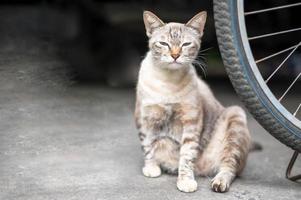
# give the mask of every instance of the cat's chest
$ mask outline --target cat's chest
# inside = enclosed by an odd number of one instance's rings
[[[145,82],[141,82],[139,90],[140,90],[142,97],[143,95],[142,102],[142,103],[146,105],[157,104],[163,104],[167,106],[180,103],[190,102],[195,99],[197,90],[195,90],[196,86],[195,88],[193,84],[187,84],[182,87],[181,87],[180,83],[179,85],[174,87],[163,85],[159,83],[152,83],[148,81],[143,81]]]
[[[170,93],[163,92],[150,90],[144,90],[144,94],[143,105],[148,105],[157,104],[164,105],[167,109],[171,109],[172,108],[172,104],[176,104],[181,102],[182,100],[183,102],[183,96],[178,95]]]
[[[144,90],[143,93],[142,106],[155,105],[161,105],[167,109],[168,110],[173,110],[179,106],[181,104],[193,104],[195,103],[197,99],[197,95],[193,94],[196,92],[192,91],[188,91],[174,92],[175,93],[169,92],[170,93],[164,92],[160,92],[149,90],[150,91]]]
[[[172,139],[175,141],[180,142],[182,137],[183,123],[182,125],[181,116],[181,104],[179,103],[167,103],[165,104],[153,104],[152,108],[154,106],[163,110],[160,111],[162,111],[161,116],[157,115],[158,113],[155,113],[159,110],[153,110],[154,112],[149,114],[151,115],[155,114],[159,118],[157,119],[159,124],[161,128],[157,134],[158,137],[167,137]]]

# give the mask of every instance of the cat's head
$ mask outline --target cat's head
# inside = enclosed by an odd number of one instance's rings
[[[148,11],[144,11],[143,16],[147,36],[149,37],[149,47],[152,54],[153,60],[161,66],[170,69],[178,69],[189,66],[196,58],[201,45],[201,37],[203,36],[203,32],[207,14],[205,11],[201,12],[196,15],[185,24],[179,23],[165,23],[154,14]]]

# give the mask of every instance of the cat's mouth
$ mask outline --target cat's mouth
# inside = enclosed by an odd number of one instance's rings
[[[170,62],[170,64],[182,64],[178,61],[174,60],[175,61]]]
[[[183,67],[183,64],[178,61],[172,61],[174,62],[169,62],[167,66],[168,66],[169,69],[179,69]]]

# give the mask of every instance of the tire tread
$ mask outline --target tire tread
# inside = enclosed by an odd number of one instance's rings
[[[269,113],[267,108],[266,108],[260,103],[259,99],[251,86],[248,82],[247,78],[243,71],[242,67],[240,63],[237,51],[235,47],[235,40],[232,33],[231,28],[231,20],[230,11],[228,3],[228,0],[213,0],[214,10],[214,17],[215,21],[216,33],[219,45],[220,52],[222,56],[226,71],[238,95],[247,108],[257,121],[272,135],[281,142],[295,150],[301,152],[301,139],[300,139],[280,124],[277,119],[273,117],[271,113]]]

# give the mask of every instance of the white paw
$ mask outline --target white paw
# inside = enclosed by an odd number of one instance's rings
[[[211,187],[213,191],[221,193],[226,192],[229,190],[230,184],[227,178],[226,178],[219,176],[220,177],[215,177],[211,182]]]
[[[193,179],[178,179],[177,183],[177,187],[180,191],[185,192],[193,192],[197,190],[197,186],[198,186],[196,181]]]
[[[144,176],[149,177],[153,177],[151,178],[158,177],[161,175],[161,170],[159,166],[155,165],[146,165],[148,166],[144,166],[142,170]]]

